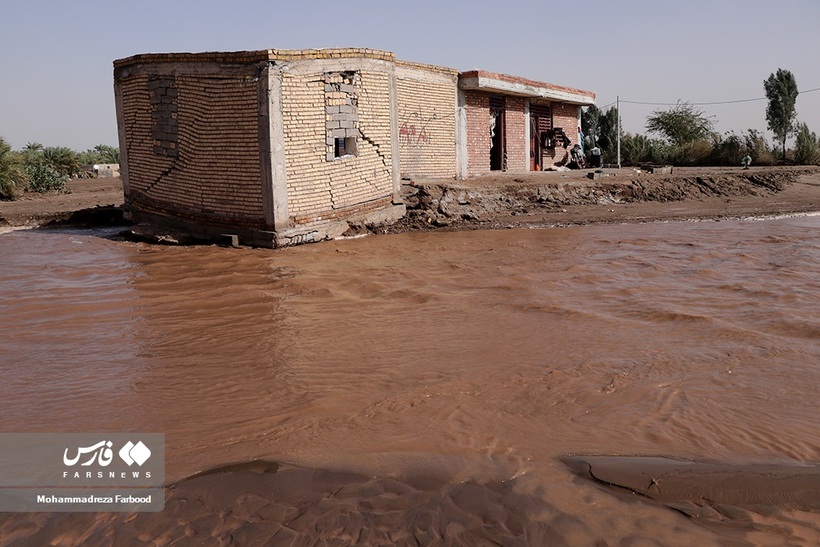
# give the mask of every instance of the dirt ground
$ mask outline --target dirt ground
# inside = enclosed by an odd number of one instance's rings
[[[374,231],[398,232],[411,230],[496,228],[525,226],[707,219],[737,218],[820,211],[820,167],[758,167],[747,170],[709,167],[705,168],[675,168],[672,174],[651,174],[632,168],[602,170],[594,180],[587,177],[592,170],[561,172],[500,173],[463,181],[422,179],[403,182],[404,199],[408,207],[408,216],[392,227],[378,227]],[[68,184],[69,194],[27,194],[15,201],[0,201],[0,226],[41,226],[55,224],[105,225],[122,223],[123,190],[120,178],[71,180]]]
[[[0,201],[0,226],[40,226],[65,223],[88,224],[105,223],[106,218],[112,222],[122,221],[121,209],[124,198],[121,178],[117,178],[77,179],[69,181],[67,185],[69,192],[61,194],[53,193],[42,194],[34,193],[26,193],[20,199],[12,201]]]
[[[672,174],[650,174],[633,168],[605,169],[595,181],[587,177],[592,170],[564,172],[543,172],[492,175],[464,181],[421,180],[405,181],[404,194],[409,214],[389,231],[405,231],[409,229],[462,229],[578,225],[585,224],[740,218],[820,211],[820,167],[766,167],[743,169],[706,167],[702,168],[675,168]]]

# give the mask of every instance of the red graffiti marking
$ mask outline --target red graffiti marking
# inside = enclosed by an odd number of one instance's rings
[[[432,139],[427,129],[428,125],[438,117],[434,114],[429,117],[425,118],[420,110],[417,112],[412,112],[405,116],[401,122],[399,130],[400,146],[409,146],[422,147],[431,143]]]

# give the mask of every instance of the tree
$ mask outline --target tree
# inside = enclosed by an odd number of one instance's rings
[[[115,164],[120,162],[120,153],[119,148],[103,144],[99,144],[93,149],[99,154],[101,159],[101,163]]]
[[[680,146],[705,138],[711,134],[713,127],[713,117],[707,117],[704,112],[685,102],[679,102],[676,106],[665,111],[655,111],[647,119],[646,128],[649,132],[657,134],[664,138],[673,145]]]
[[[581,123],[587,146],[591,147],[596,145],[600,147],[607,161],[614,161],[615,156],[618,126],[618,115],[616,107],[612,107],[606,111],[602,111],[593,105],[587,108],[582,114]]]
[[[591,105],[582,112],[581,123],[582,131],[585,137],[585,146],[591,148],[597,145],[600,137],[600,124],[601,110],[594,105]]]
[[[774,133],[776,140],[780,142],[782,147],[783,159],[786,159],[786,140],[790,134],[795,133],[796,111],[795,107],[798,90],[795,78],[790,71],[779,68],[776,73],[771,74],[768,79],[764,81],[764,89],[769,102],[766,111],[766,117],[769,129]]]
[[[24,153],[29,154],[34,154],[42,152],[44,150],[44,146],[40,143],[36,142],[28,142],[23,149]]]
[[[820,143],[816,134],[810,131],[806,123],[798,123],[796,126],[795,161],[800,164],[810,165],[820,163]]]

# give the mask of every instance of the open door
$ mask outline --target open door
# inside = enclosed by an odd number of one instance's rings
[[[490,97],[490,134],[491,138],[490,157],[490,170],[506,170],[506,158],[505,123],[505,101],[504,97]]]

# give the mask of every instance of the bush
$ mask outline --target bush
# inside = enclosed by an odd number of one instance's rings
[[[32,162],[25,165],[25,171],[28,177],[28,182],[27,189],[32,192],[44,193],[47,192],[63,192],[67,191],[66,184],[66,177],[57,172],[51,165],[43,162]]]
[[[762,165],[773,165],[775,157],[773,153],[773,149],[769,146],[764,136],[760,134],[757,130],[751,129],[744,134],[744,144],[746,152],[751,156],[753,164]]]
[[[652,144],[650,139],[642,135],[638,134],[634,135],[628,133],[623,136],[621,144],[621,158],[623,163],[629,165],[636,165],[641,163],[650,162],[652,157]]]
[[[732,132],[726,134],[726,138],[716,140],[709,158],[709,162],[715,165],[726,166],[737,166],[741,164],[742,160],[746,153],[745,147],[742,138]]]
[[[707,164],[710,156],[713,150],[713,144],[706,140],[699,140],[688,142],[672,147],[671,162],[676,165],[683,165],[687,166]]]

